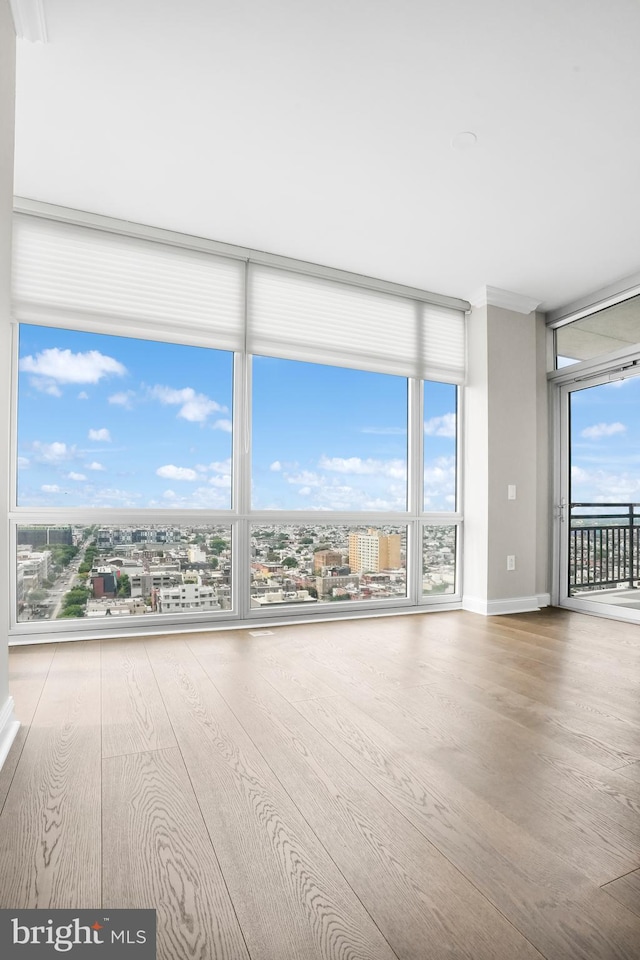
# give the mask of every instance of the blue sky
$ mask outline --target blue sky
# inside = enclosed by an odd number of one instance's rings
[[[260,509],[406,510],[407,428],[407,380],[401,377],[299,362],[258,357],[253,360],[253,506]],[[426,393],[428,433],[425,437],[431,509],[452,510],[455,505],[446,498],[455,492],[453,477],[455,470],[455,387],[443,384],[428,384]]]
[[[154,507],[229,509],[231,481],[232,356],[228,352],[25,325],[20,327],[18,431],[18,502],[20,506]],[[253,360],[253,504],[254,509],[406,510],[407,381],[402,377],[259,357]],[[454,510],[455,476],[455,387],[429,382],[425,387],[425,509]]]
[[[231,353],[155,342],[22,325],[20,329],[18,427],[18,504],[22,506],[175,507],[230,508],[232,357]]]
[[[584,389],[571,393],[571,502],[640,502],[640,425],[638,414],[640,407],[640,376]]]

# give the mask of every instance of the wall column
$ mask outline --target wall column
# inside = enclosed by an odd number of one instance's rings
[[[465,423],[464,498],[465,534],[463,608],[482,614],[514,613],[537,609],[548,602],[547,561],[548,528],[547,407],[543,317],[535,313],[537,302],[488,286],[476,300],[468,324],[468,380],[465,389]],[[507,570],[507,557],[514,557],[515,569]],[[515,487],[515,499],[509,499],[509,487]]]

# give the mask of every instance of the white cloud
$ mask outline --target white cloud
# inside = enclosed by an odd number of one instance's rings
[[[406,462],[401,459],[379,460],[371,458],[364,459],[357,457],[344,458],[338,457],[327,457],[323,455],[318,462],[318,467],[324,470],[351,475],[375,475],[399,479],[404,479],[406,475]]]
[[[176,466],[172,464],[160,466],[156,471],[156,474],[161,477],[174,480],[191,481],[198,479],[198,475],[194,469]]]
[[[127,409],[132,409],[132,400],[135,396],[135,392],[131,390],[126,391],[118,392],[108,397],[108,403],[114,405],[121,406]]]
[[[586,428],[581,431],[581,436],[592,440],[596,440],[607,437],[626,432],[626,426],[620,422],[608,423],[602,422]]]
[[[225,432],[231,433],[233,428],[232,425],[232,421],[228,419],[218,419],[213,424],[213,429],[221,430]]]
[[[280,461],[276,460],[276,461],[272,462],[269,467],[270,471],[274,472],[278,472],[282,471],[282,465]]]
[[[303,487],[301,487],[298,492],[300,496],[307,496],[311,494],[311,487],[307,486]]]
[[[109,430],[106,428],[102,428],[96,429],[90,428],[88,435],[89,439],[93,441],[111,442],[111,438]]]
[[[430,435],[451,438],[455,438],[456,434],[456,413],[450,412],[441,416],[433,417],[425,421],[424,428],[425,434]]]
[[[36,459],[47,462],[59,462],[67,459],[71,459],[76,456],[76,450],[75,446],[69,446],[65,443],[56,441],[49,444],[43,443],[39,441],[34,441],[32,446],[36,455]]]
[[[75,481],[86,481],[87,477],[83,474],[74,472],[71,472],[67,474],[68,479]]]
[[[41,485],[41,490],[46,493],[60,493],[60,487],[56,485],[47,484]]]
[[[210,478],[209,483],[215,487],[224,488],[229,488],[231,485],[231,478],[230,473],[226,475],[221,475]]]
[[[150,396],[164,405],[176,405],[180,407],[177,416],[191,422],[205,422],[210,415],[215,412],[227,412],[227,408],[219,404],[205,395],[197,393],[192,387],[176,389],[160,385],[156,385],[149,390]],[[217,429],[227,429],[221,426]]]
[[[94,471],[105,471],[106,469],[104,465],[96,461],[90,462],[92,463],[85,464],[85,468]]]
[[[19,370],[34,375],[33,383],[37,388],[56,395],[61,395],[56,384],[73,384],[98,383],[103,377],[124,375],[127,369],[118,361],[95,350],[84,353],[74,353],[68,349],[50,348],[42,351],[35,356],[29,355],[20,359]]]
[[[317,473],[307,470],[303,470],[295,474],[284,473],[284,477],[289,484],[315,487],[319,487],[321,484],[321,478]]]
[[[32,386],[39,391],[56,397],[62,397],[62,392],[55,382],[35,377],[31,377],[29,381]]]
[[[77,396],[77,399],[82,400],[88,400],[89,396],[85,391],[81,391]]]
[[[640,496],[640,477],[636,472],[632,473],[625,471],[616,473],[603,469],[587,470],[576,465],[572,469],[572,484],[579,493],[578,499],[583,502],[636,502]]]
[[[17,460],[18,466],[20,469],[24,469],[28,468],[30,464],[30,461],[27,457],[19,456]]]
[[[115,504],[125,507],[134,507],[139,506],[139,502],[141,497],[141,493],[124,490],[117,488],[104,488],[92,493],[91,500],[92,506],[107,507]]]
[[[220,508],[224,509],[229,507],[229,500],[228,493],[209,487],[198,487],[186,494],[178,494],[172,490],[165,491],[162,496],[162,500],[149,500],[147,506],[152,507],[160,507],[168,505],[186,507],[190,508],[213,509]]]

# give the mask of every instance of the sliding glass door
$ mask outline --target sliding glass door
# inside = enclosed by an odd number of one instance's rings
[[[557,541],[560,552],[559,577],[559,597],[561,604],[577,610],[640,621],[640,376],[632,364],[625,369],[612,370],[591,378],[579,378],[560,387],[560,434],[561,486],[557,510]]]

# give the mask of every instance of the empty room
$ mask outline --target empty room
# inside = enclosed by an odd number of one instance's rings
[[[640,166],[640,7],[633,0],[508,2],[504,0],[181,0],[0,0],[0,492],[5,518],[0,556],[0,953],[3,957],[112,954],[191,960],[640,960],[640,222],[636,174]]]

